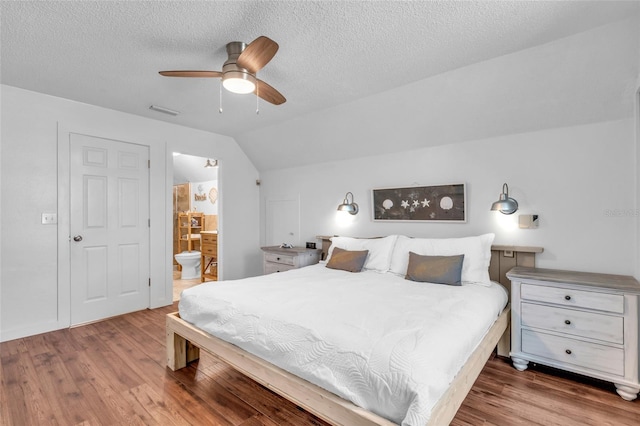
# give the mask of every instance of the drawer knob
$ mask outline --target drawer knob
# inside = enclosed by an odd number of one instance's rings
[[[571,355],[572,353],[573,352],[569,349],[567,349],[565,350],[566,354]]]
[[[565,320],[565,324],[568,325],[572,324],[571,323],[571,321],[569,320]]]
[[[566,295],[565,298],[566,301],[571,300],[571,296],[570,295]]]

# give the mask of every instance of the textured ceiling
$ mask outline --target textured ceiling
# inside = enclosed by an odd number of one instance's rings
[[[63,1],[1,2],[1,80],[4,84],[236,137],[249,156],[259,165],[261,152],[252,150],[263,128],[274,129],[281,124],[335,107],[466,66],[537,46],[637,14],[639,2],[492,1],[488,2],[347,1]],[[235,40],[249,42],[262,34],[280,43],[280,51],[258,76],[285,94],[287,102],[279,107],[260,102],[260,115],[255,114],[256,100],[253,96],[223,93],[224,114],[219,114],[219,84],[217,79],[178,79],[158,76],[158,70],[185,69],[220,70],[226,58],[225,43]],[[176,118],[147,109],[153,104],[180,111]],[[296,165],[294,158],[281,166]]]

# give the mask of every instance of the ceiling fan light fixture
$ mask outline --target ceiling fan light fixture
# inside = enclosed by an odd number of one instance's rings
[[[264,100],[274,105],[280,105],[286,102],[286,98],[272,86],[256,77],[257,73],[274,57],[279,47],[277,43],[265,36],[260,36],[249,44],[237,41],[230,42],[226,46],[228,58],[223,64],[222,71],[202,70],[179,70],[159,71],[160,75],[167,77],[208,78],[221,78],[223,84],[219,86],[221,99],[222,97],[222,87],[233,93],[242,94],[255,93],[256,97]],[[218,111],[222,112],[222,106]]]
[[[240,71],[229,71],[224,73],[222,80],[223,87],[227,90],[233,93],[242,94],[246,94],[254,92],[256,85],[256,80],[254,76],[248,73]]]

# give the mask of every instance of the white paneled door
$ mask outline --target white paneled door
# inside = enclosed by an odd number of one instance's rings
[[[300,244],[300,210],[299,206],[300,202],[298,197],[290,197],[288,198],[271,198],[266,200],[266,242],[267,246],[279,245],[285,243],[297,246]]]
[[[149,306],[149,147],[84,135],[70,134],[70,237],[71,325],[75,325],[146,308]]]

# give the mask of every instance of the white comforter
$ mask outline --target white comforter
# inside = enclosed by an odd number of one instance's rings
[[[507,294],[500,285],[493,283],[488,286],[470,284],[459,287],[413,282],[389,273],[366,272],[352,273],[327,268],[321,264],[300,269],[242,280],[206,283],[183,291],[179,305],[180,317],[205,331],[236,345],[286,370],[386,418],[403,425],[425,425],[432,408],[507,303]]]

